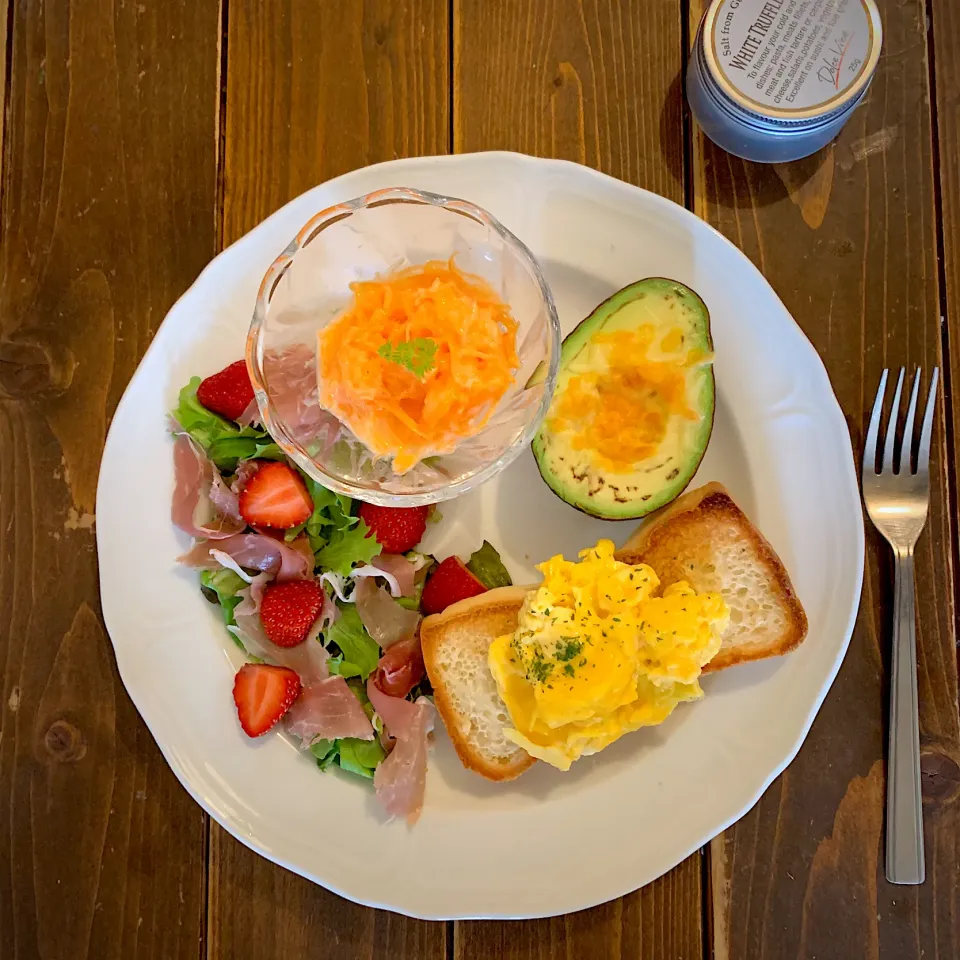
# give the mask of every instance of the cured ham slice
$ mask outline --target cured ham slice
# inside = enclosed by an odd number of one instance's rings
[[[339,676],[328,676],[328,678],[305,685],[300,696],[287,713],[285,721],[287,731],[300,738],[302,747],[306,748],[316,738],[331,740],[342,738],[374,739],[375,732],[358,699],[350,689],[344,678]]]
[[[246,533],[231,536],[213,543],[199,542],[187,553],[178,558],[180,563],[203,569],[216,569],[220,564],[210,551],[215,550],[230,556],[237,565],[246,569],[273,573],[279,582],[311,576],[313,564],[313,556],[308,540],[301,536],[291,543],[258,533]]]
[[[375,682],[380,690],[392,697],[405,697],[425,676],[425,667],[418,630],[412,637],[394,644],[380,658],[377,669]]]
[[[414,635],[421,619],[419,612],[401,607],[384,587],[378,587],[372,578],[365,578],[358,583],[354,596],[358,613],[369,635],[385,650],[395,643],[407,640]]]
[[[415,593],[415,577],[417,569],[414,563],[401,554],[382,554],[371,560],[371,565],[391,576],[396,583],[399,593],[394,593],[394,596],[412,597]]]
[[[305,686],[325,679],[330,675],[327,663],[330,654],[317,639],[322,629],[337,616],[336,606],[331,602],[325,604],[304,642],[292,648],[280,648],[267,638],[257,613],[249,614],[239,614],[240,604],[235,611],[236,627],[228,627],[238,638],[249,655],[272,664],[288,667],[296,672]]]
[[[374,708],[388,730],[396,740],[392,752],[377,766],[374,776],[374,785],[378,799],[386,812],[392,817],[404,817],[411,826],[419,819],[423,804],[426,780],[428,741],[427,737],[433,727],[435,709],[426,698],[420,698],[416,703],[385,695],[370,678],[366,689]]]
[[[175,484],[171,510],[171,517],[174,524],[194,537],[212,539],[227,539],[241,532],[246,524],[239,517],[238,508],[235,517],[227,514],[232,507],[229,497],[230,491],[223,482],[215,466],[197,444],[186,434],[179,434],[175,439],[173,448]],[[211,496],[215,483],[217,487],[216,493]],[[219,511],[216,500],[221,505]]]

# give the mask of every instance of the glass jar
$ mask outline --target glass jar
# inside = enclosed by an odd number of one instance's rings
[[[727,152],[756,162],[786,162],[813,154],[836,136],[866,92],[874,74],[880,54],[883,33],[875,0],[713,0],[701,21],[687,71],[687,95],[692,112],[706,135]]]

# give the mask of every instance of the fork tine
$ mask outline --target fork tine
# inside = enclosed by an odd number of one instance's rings
[[[902,389],[905,373],[905,369],[901,367],[895,391],[885,438],[883,462],[881,472],[888,473],[893,473],[894,448]]]
[[[904,423],[903,436],[897,467],[897,473],[911,473],[911,456],[914,444],[914,420],[918,397],[922,369],[918,367],[915,373],[908,408]]]
[[[929,462],[933,420],[937,396],[939,375],[939,371],[936,366],[933,371],[930,389],[928,395],[922,426],[917,459],[917,473],[927,470]]]
[[[879,428],[888,376],[888,369],[883,369],[871,416],[864,445],[862,471],[864,475],[868,472],[875,475],[878,444]]]

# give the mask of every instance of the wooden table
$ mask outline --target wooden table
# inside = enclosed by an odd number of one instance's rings
[[[822,354],[858,449],[881,367],[911,364],[944,366],[948,412],[960,406],[950,387],[960,372],[960,334],[946,319],[960,307],[960,10],[954,0],[881,1],[886,47],[874,85],[837,142],[806,162],[774,167],[748,164],[714,149],[691,124],[682,97],[682,70],[700,8],[675,0],[16,0],[2,0],[4,113],[0,244],[0,958],[424,958],[622,958],[627,959],[960,958],[960,751],[956,649],[957,463],[952,414],[938,425],[931,515],[918,557],[920,685],[928,880],[919,888],[889,886],[882,877],[883,767],[890,609],[890,565],[878,538],[870,530],[861,614],[844,665],[798,758],[743,820],[660,880],[619,901],[565,918],[521,923],[424,923],[355,906],[255,856],[208,819],[179,786],[123,689],[99,614],[94,529],[95,490],[101,449],[113,409],[166,310],[214,255],[291,197],[327,178],[372,162],[409,155],[500,149],[573,159],[686,204],[732,239],[759,266]]]

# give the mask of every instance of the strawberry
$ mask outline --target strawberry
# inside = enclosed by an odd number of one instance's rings
[[[427,581],[422,593],[421,608],[424,614],[440,613],[453,603],[486,592],[486,586],[470,572],[462,561],[454,556],[442,561]]]
[[[235,678],[233,694],[241,726],[248,737],[258,737],[270,730],[290,708],[301,692],[301,681],[296,672],[286,667],[248,663],[241,667]]]
[[[202,405],[211,411],[232,420],[237,420],[254,400],[254,392],[244,359],[231,364],[219,372],[204,379],[198,387],[197,398]]]
[[[366,503],[362,503],[359,510],[359,516],[370,529],[372,534],[381,545],[384,553],[402,554],[414,548],[420,541],[424,533],[429,509],[427,506],[407,508],[384,507]]]
[[[295,580],[269,585],[264,591],[260,608],[260,618],[268,639],[280,647],[293,647],[303,642],[320,613],[324,602],[324,593],[320,584],[313,580]]]
[[[307,520],[313,512],[313,501],[301,477],[283,462],[266,462],[247,483],[240,495],[239,508],[242,517],[251,526],[279,528],[284,529],[293,527]]]

